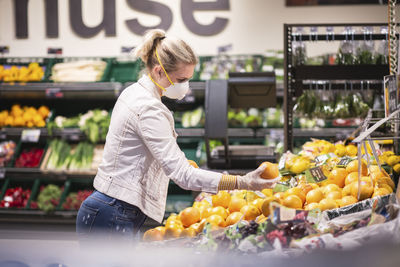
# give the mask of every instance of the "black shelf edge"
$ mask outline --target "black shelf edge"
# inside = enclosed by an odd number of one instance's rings
[[[43,171],[39,168],[25,168],[5,167],[5,177],[15,179],[31,179],[33,180],[37,178],[44,178],[53,180],[62,181],[72,178],[86,179],[90,180],[94,178],[96,174],[94,173],[75,173],[59,172]]]
[[[312,66],[303,65],[301,66],[293,66],[292,68],[293,74],[292,79],[297,81],[298,80],[383,80],[384,75],[389,75],[389,65],[372,65],[334,65]]]
[[[110,91],[119,90],[122,88],[122,84],[117,82],[86,82],[88,83],[82,82],[72,82],[68,83],[17,83],[13,84],[9,83],[0,83],[0,91],[44,91],[54,89],[58,89],[62,91],[75,91],[80,92],[85,90],[88,91]]]

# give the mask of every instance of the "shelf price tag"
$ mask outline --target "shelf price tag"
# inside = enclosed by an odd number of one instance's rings
[[[327,178],[323,172],[321,166],[313,168],[312,168],[306,171],[305,173],[307,182],[312,183],[318,183],[323,181],[327,179]]]
[[[28,130],[23,130],[21,134],[21,140],[22,142],[26,142],[37,143],[39,140],[41,132],[40,129],[26,129]]]
[[[47,51],[48,55],[62,55],[63,51],[63,49],[59,47],[48,47]]]
[[[1,167],[0,168],[0,179],[4,179],[5,178],[6,170],[5,168]]]
[[[388,76],[384,76],[384,89],[385,109],[385,117],[389,117],[391,113],[392,113],[397,110],[399,93],[398,90],[398,85],[397,76],[395,75],[386,75]]]
[[[5,54],[9,53],[9,46],[0,46],[0,54]]]
[[[46,98],[63,98],[64,96],[64,95],[60,88],[46,88],[45,92]]]

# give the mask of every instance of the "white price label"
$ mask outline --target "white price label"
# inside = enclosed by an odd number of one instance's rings
[[[6,170],[5,168],[0,168],[0,179],[4,179],[5,178]]]
[[[21,136],[21,140],[22,142],[26,142],[37,143],[39,140],[41,132],[40,129],[31,129],[27,130],[23,130]]]

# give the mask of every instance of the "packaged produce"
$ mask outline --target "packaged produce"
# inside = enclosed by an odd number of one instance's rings
[[[358,46],[356,49],[356,59],[355,63],[358,64],[375,64],[374,52],[375,54],[374,41],[372,40],[366,40],[368,39],[358,42]],[[363,27],[363,31],[364,35],[369,36],[373,31],[372,27]]]
[[[293,48],[292,57],[292,64],[295,66],[299,65],[303,65],[306,63],[307,59],[307,55],[306,46],[305,42],[304,42],[300,40],[297,40],[292,42],[292,50]],[[305,33],[303,27],[297,27],[293,35],[298,36],[301,40],[301,35]]]
[[[204,127],[205,117],[204,111],[202,107],[200,107],[192,111],[187,111],[183,113],[181,119],[181,123],[183,128],[198,127]]]
[[[62,208],[65,210],[78,210],[85,199],[90,196],[93,191],[91,190],[80,190],[76,192],[70,192],[65,201],[62,205]]]
[[[58,63],[53,66],[51,79],[55,82],[95,82],[101,80],[102,77],[107,64],[106,62],[99,60],[81,60],[79,61],[70,62],[62,63]]]
[[[231,127],[249,127],[254,128],[261,127],[263,123],[263,122],[262,112],[255,108],[251,108],[247,110],[247,112],[243,109],[230,109],[228,112],[228,126]]]
[[[27,128],[37,127],[41,128],[46,126],[46,120],[50,114],[50,109],[46,106],[40,106],[37,110],[35,107],[21,106],[17,104],[12,106],[10,111],[4,110],[0,112],[0,127],[29,127]]]
[[[388,64],[389,60],[388,44],[388,40],[382,40],[380,41],[374,56],[376,65],[377,64]],[[387,35],[388,33],[387,27],[381,27],[381,29],[380,33],[383,34]]]
[[[16,146],[15,142],[11,141],[0,142],[0,167],[4,167],[10,162],[14,155]]]
[[[5,193],[3,198],[0,202],[0,208],[25,208],[29,199],[31,194],[31,190],[29,189],[24,189],[21,187],[16,187],[14,188],[8,188]]]
[[[345,27],[345,29],[343,33],[347,36],[346,40],[342,41],[341,41],[338,52],[336,57],[336,61],[337,65],[352,65],[356,63],[356,59],[355,55],[356,49],[354,40],[351,39],[351,37],[355,32],[353,28],[348,26],[349,27]]]
[[[50,184],[46,186],[41,186],[39,195],[38,196],[36,200],[36,201],[31,202],[31,208],[34,209],[38,208],[46,212],[51,212],[55,210],[59,203],[60,199],[63,189],[58,186],[53,184]]]
[[[28,66],[6,65],[0,65],[0,81],[7,82],[25,82],[40,81],[44,78],[45,67],[41,67],[38,63],[34,62],[32,64],[31,62]]]
[[[20,168],[34,168],[39,167],[44,151],[44,149],[42,148],[35,147],[33,148],[27,148],[22,150],[22,151],[15,162],[15,167]]]

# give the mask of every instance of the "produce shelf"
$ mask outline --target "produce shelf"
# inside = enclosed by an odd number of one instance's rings
[[[79,98],[81,97],[89,99],[96,99],[103,98],[118,97],[122,88],[122,84],[117,82],[95,82],[91,83],[24,83],[10,84],[4,83],[0,84],[0,98],[7,98],[15,99],[28,98],[41,99],[46,98],[54,99],[63,98]]]

